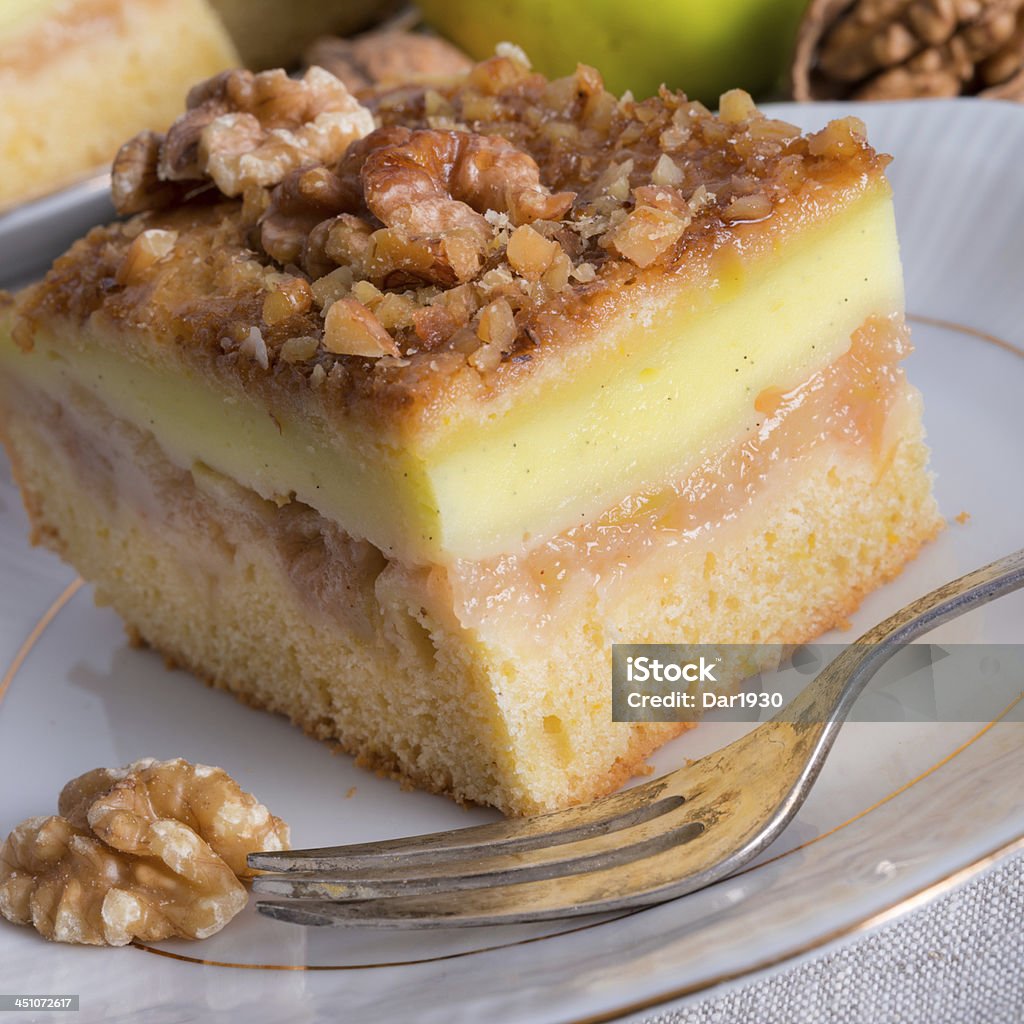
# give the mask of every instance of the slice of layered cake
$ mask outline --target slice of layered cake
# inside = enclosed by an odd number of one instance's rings
[[[193,82],[240,62],[225,29],[204,0],[0,0],[0,199],[0,208],[70,183],[75,178],[107,164],[125,137],[143,128],[165,128],[180,111],[180,96]]]
[[[801,643],[844,619],[867,592],[895,573],[939,527],[922,440],[920,399],[899,365],[909,348],[889,185],[855,118],[810,135],[758,113],[744,93],[726,94],[717,115],[673,92],[642,102],[612,97],[591,68],[549,83],[509,50],[444,89],[413,86],[378,92],[369,111],[318,68],[296,83],[280,73],[229,73],[192,90],[188,110],[165,137],[143,136],[125,146],[115,168],[115,200],[132,219],[92,231],[10,306],[0,351],[5,439],[38,540],[70,560],[140,638],[198,675],[417,785],[521,814],[559,807],[613,790],[683,725],[611,721],[612,642]]]

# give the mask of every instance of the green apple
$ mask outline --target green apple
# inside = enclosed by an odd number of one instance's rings
[[[519,44],[528,55],[536,69],[552,77],[572,73],[578,61],[595,66],[603,75],[608,88],[618,94],[629,88],[639,98],[654,94],[662,83],[708,103],[714,103],[721,92],[737,86],[761,97],[776,87],[789,60],[805,0],[542,0],[417,0],[427,22],[478,60],[493,54],[496,43],[505,40]]]

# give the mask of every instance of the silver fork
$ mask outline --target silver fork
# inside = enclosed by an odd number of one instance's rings
[[[580,807],[528,818],[375,843],[250,855],[250,867],[269,872],[253,880],[261,914],[302,925],[354,924],[405,928],[479,925],[518,922],[634,908],[675,898],[730,876],[777,838],[805,800],[854,701],[880,666],[914,638],[972,608],[1024,586],[1024,548],[942,586],[887,618],[842,652],[779,714],[725,748],[664,776]]]

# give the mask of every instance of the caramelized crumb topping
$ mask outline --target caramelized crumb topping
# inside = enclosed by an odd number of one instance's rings
[[[114,165],[114,201],[135,219],[94,232],[60,261],[24,309],[28,319],[55,310],[86,316],[97,310],[208,349],[254,373],[302,375],[318,388],[325,382],[386,391],[401,374],[406,395],[425,379],[472,372],[484,383],[510,363],[525,362],[551,338],[553,323],[583,309],[596,316],[620,290],[648,276],[680,273],[696,253],[795,206],[813,206],[821,187],[865,180],[888,162],[867,145],[861,123],[850,117],[807,137],[787,122],[764,117],[738,89],[723,95],[719,114],[668,89],[643,102],[612,96],[593,67],[552,82],[534,72],[516,50],[506,50],[444,87],[418,84],[361,93],[366,108],[331,74],[315,67],[299,82],[280,73],[227,72],[191,90],[186,112],[163,137],[148,132],[125,144]]]

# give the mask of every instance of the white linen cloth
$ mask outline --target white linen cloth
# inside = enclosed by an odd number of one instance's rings
[[[643,1024],[912,1024],[1024,1024],[1024,856],[1017,856],[917,911],[831,953],[783,969],[763,978],[690,1000],[678,1008],[641,1016]]]

